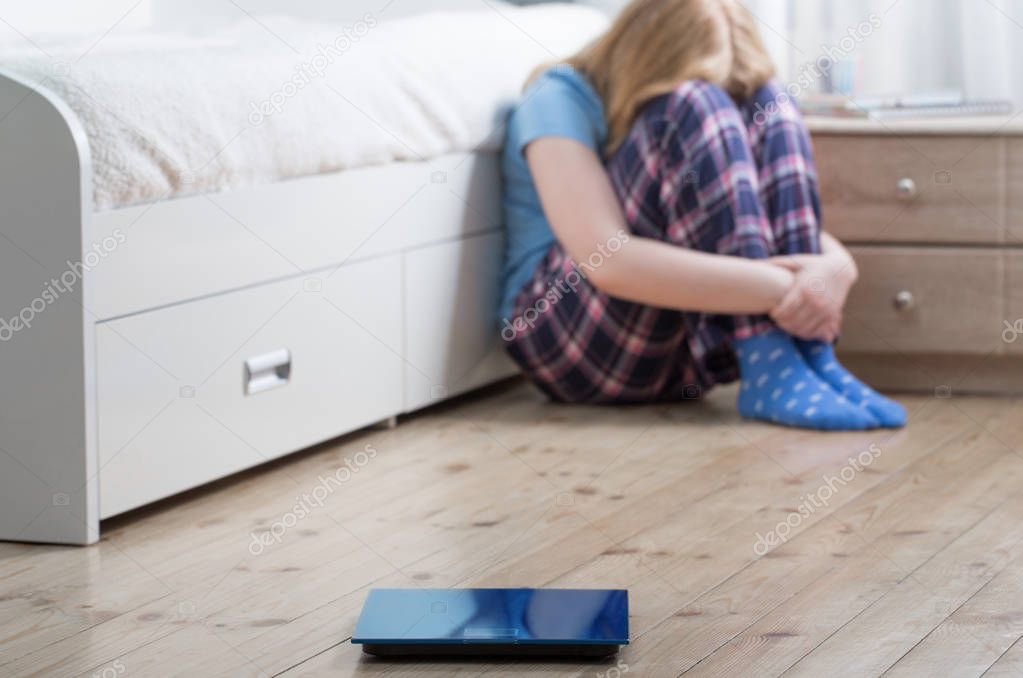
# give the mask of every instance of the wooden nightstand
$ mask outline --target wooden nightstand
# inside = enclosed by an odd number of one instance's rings
[[[839,349],[844,362],[867,381],[883,389],[929,391],[943,397],[956,392],[1023,393],[1023,115],[1018,118],[973,118],[885,122],[808,118],[818,160],[825,228],[849,246],[859,265],[860,279],[849,300],[847,318]]]

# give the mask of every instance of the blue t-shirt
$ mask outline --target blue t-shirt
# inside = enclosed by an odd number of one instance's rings
[[[511,319],[515,299],[532,277],[535,270],[556,239],[546,217],[523,151],[528,144],[540,138],[549,137],[569,138],[584,144],[600,154],[607,136],[607,126],[601,99],[581,74],[566,65],[559,65],[541,75],[527,90],[523,99],[509,117],[502,163],[504,186],[504,214],[507,231],[503,277],[503,294],[500,312],[502,319]]]

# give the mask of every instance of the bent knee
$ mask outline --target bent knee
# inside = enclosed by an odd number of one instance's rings
[[[679,149],[692,159],[702,155],[699,149],[710,146],[715,147],[726,145],[734,151],[729,157],[740,158],[749,155],[747,126],[742,112],[727,92],[719,86],[703,81],[687,81],[678,86],[668,97],[661,114],[668,123],[664,147]]]
[[[795,100],[788,90],[775,80],[771,80],[757,90],[747,103],[748,110],[752,112],[752,122],[761,125],[778,121],[796,121],[801,120],[801,115]]]
[[[704,118],[738,112],[737,106],[729,94],[719,86],[703,80],[690,80],[679,84],[668,97],[666,103],[666,112],[669,118],[684,119],[693,117]]]
[[[667,123],[666,133],[672,138],[676,138],[685,146],[696,143],[698,139],[709,137],[745,135],[746,126],[742,113],[726,91],[717,85],[702,80],[691,80],[679,85],[655,107],[649,113]]]
[[[769,80],[754,92],[748,101],[754,105],[760,104],[766,106],[769,102],[786,101],[792,99],[784,86],[776,80]]]

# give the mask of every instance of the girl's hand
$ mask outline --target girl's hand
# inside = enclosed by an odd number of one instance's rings
[[[809,340],[814,339],[832,343],[837,339],[841,331],[844,306],[849,292],[857,276],[856,266],[849,257],[840,253],[820,255],[794,255],[772,258],[771,263],[790,271],[795,275],[795,282],[780,302],[769,314],[781,329],[798,338]]]

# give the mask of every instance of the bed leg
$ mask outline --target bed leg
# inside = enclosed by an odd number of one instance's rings
[[[373,430],[392,430],[398,427],[398,415],[393,415],[378,422],[371,427]]]
[[[92,279],[85,266],[92,251],[90,224],[92,203],[91,172],[88,144],[84,131],[68,107],[41,88],[0,72],[0,226],[0,540],[89,545],[99,539],[99,489],[95,406],[94,319],[90,312]]]

